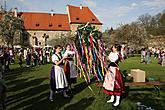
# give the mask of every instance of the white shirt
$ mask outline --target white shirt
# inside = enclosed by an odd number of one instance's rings
[[[52,62],[53,62],[56,63],[54,62],[61,60],[57,57],[59,56],[60,58],[62,57],[58,55],[58,56],[54,54],[52,56]]]
[[[64,54],[64,56],[69,57],[74,57],[75,52],[73,51],[66,50]]]

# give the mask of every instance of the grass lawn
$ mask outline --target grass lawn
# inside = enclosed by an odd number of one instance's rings
[[[157,96],[156,92],[153,87],[141,87],[131,88],[127,97],[123,98],[119,107],[116,108],[112,107],[112,104],[107,104],[106,102],[109,98],[108,96],[103,93],[103,89],[99,87],[98,88],[94,82],[90,85],[94,91],[95,95],[90,90],[87,85],[82,78],[78,78],[78,82],[75,86],[74,96],[72,98],[68,99],[64,99],[60,93],[55,94],[55,101],[53,102],[49,102],[47,98],[48,98],[49,92],[49,79],[48,79],[51,66],[51,64],[45,65],[29,68],[18,68],[18,64],[16,64],[9,66],[11,67],[11,71],[7,73],[6,78],[6,83],[8,87],[6,105],[6,109],[9,110],[140,110],[140,108],[138,108],[136,103],[139,102],[143,103],[143,105],[154,108],[156,110],[165,110],[165,86],[160,88],[162,89],[161,90],[160,97]],[[133,57],[126,59],[124,62],[120,63],[121,70],[127,70],[127,72],[134,68],[138,68],[146,71],[147,75],[147,77],[152,76],[157,77],[160,81],[165,81],[165,67],[163,67],[157,64],[157,60],[152,59],[152,64],[147,65],[139,63],[140,61],[140,57]]]

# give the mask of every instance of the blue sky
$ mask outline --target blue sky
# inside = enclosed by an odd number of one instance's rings
[[[53,9],[55,13],[66,13],[66,5],[68,4],[75,5],[79,6],[81,4],[90,8],[103,24],[103,30],[104,30],[111,27],[116,28],[120,26],[120,24],[124,24],[129,23],[136,20],[140,15],[147,13],[154,15],[165,10],[165,0],[6,0],[7,7],[7,9],[9,9],[13,7],[18,7],[19,12],[20,11],[24,11],[43,12],[50,12],[52,11],[49,11]],[[3,5],[4,7],[4,2],[5,0],[0,0],[0,5]]]

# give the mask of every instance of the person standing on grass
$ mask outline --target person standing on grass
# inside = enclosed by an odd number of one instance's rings
[[[8,48],[6,48],[4,53],[5,65],[5,71],[11,70],[10,69],[9,67],[10,63],[10,54]]]
[[[75,52],[71,50],[71,45],[69,44],[66,45],[66,50],[64,54],[64,57],[67,57],[65,61],[64,71],[65,71],[66,76],[69,86],[69,91],[72,92],[71,89],[72,91],[72,84],[75,83],[76,83],[76,79],[77,75],[76,68],[74,64],[74,62]]]
[[[14,56],[13,49],[11,48],[9,49],[10,59],[10,64],[14,64],[15,60],[14,62]]]
[[[146,54],[146,61],[145,59],[146,63],[146,64],[150,64],[151,62],[151,53],[150,49],[147,49]]]
[[[31,65],[36,66],[37,66],[38,56],[38,54],[36,50],[32,50],[32,56],[33,64]]]
[[[63,61],[67,58],[65,57],[62,58],[61,53],[61,47],[62,46],[58,45],[56,46],[55,47],[55,54],[52,55],[52,60],[53,64],[52,68],[50,72],[50,90],[51,88],[50,93],[49,99],[52,103],[53,101],[53,95],[55,91],[62,91],[64,98],[69,98],[69,97],[66,93],[66,92],[68,89],[68,83],[64,72],[63,65]]]
[[[23,49],[19,50],[18,57],[18,63],[20,66],[21,68],[22,66],[22,60],[23,54],[22,50]]]
[[[122,76],[120,70],[118,66],[118,61],[119,63],[121,56],[120,58],[119,50],[120,50],[118,45],[114,45],[112,48],[112,50],[109,55],[108,57],[110,61],[109,68],[108,66],[108,71],[105,76],[103,84],[104,90],[105,93],[111,96],[111,99],[106,102],[109,103],[114,102],[113,106],[118,106],[120,104],[120,100],[121,96],[124,92],[124,86]],[[116,101],[114,100],[115,98],[116,100]]]
[[[30,67],[31,59],[31,54],[30,50],[27,51],[26,60],[26,67]]]
[[[162,53],[162,66],[165,66],[165,49]]]
[[[145,63],[146,61],[146,50],[147,49],[143,48],[141,50],[141,63]]]

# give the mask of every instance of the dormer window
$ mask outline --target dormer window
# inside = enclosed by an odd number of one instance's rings
[[[92,19],[92,21],[95,21],[95,19]]]
[[[39,26],[38,22],[36,25],[37,26]]]
[[[49,23],[49,27],[52,27],[54,25],[50,24]]]
[[[59,26],[58,24],[58,27],[62,27],[61,23]]]
[[[76,20],[79,20],[79,18],[76,18]]]

